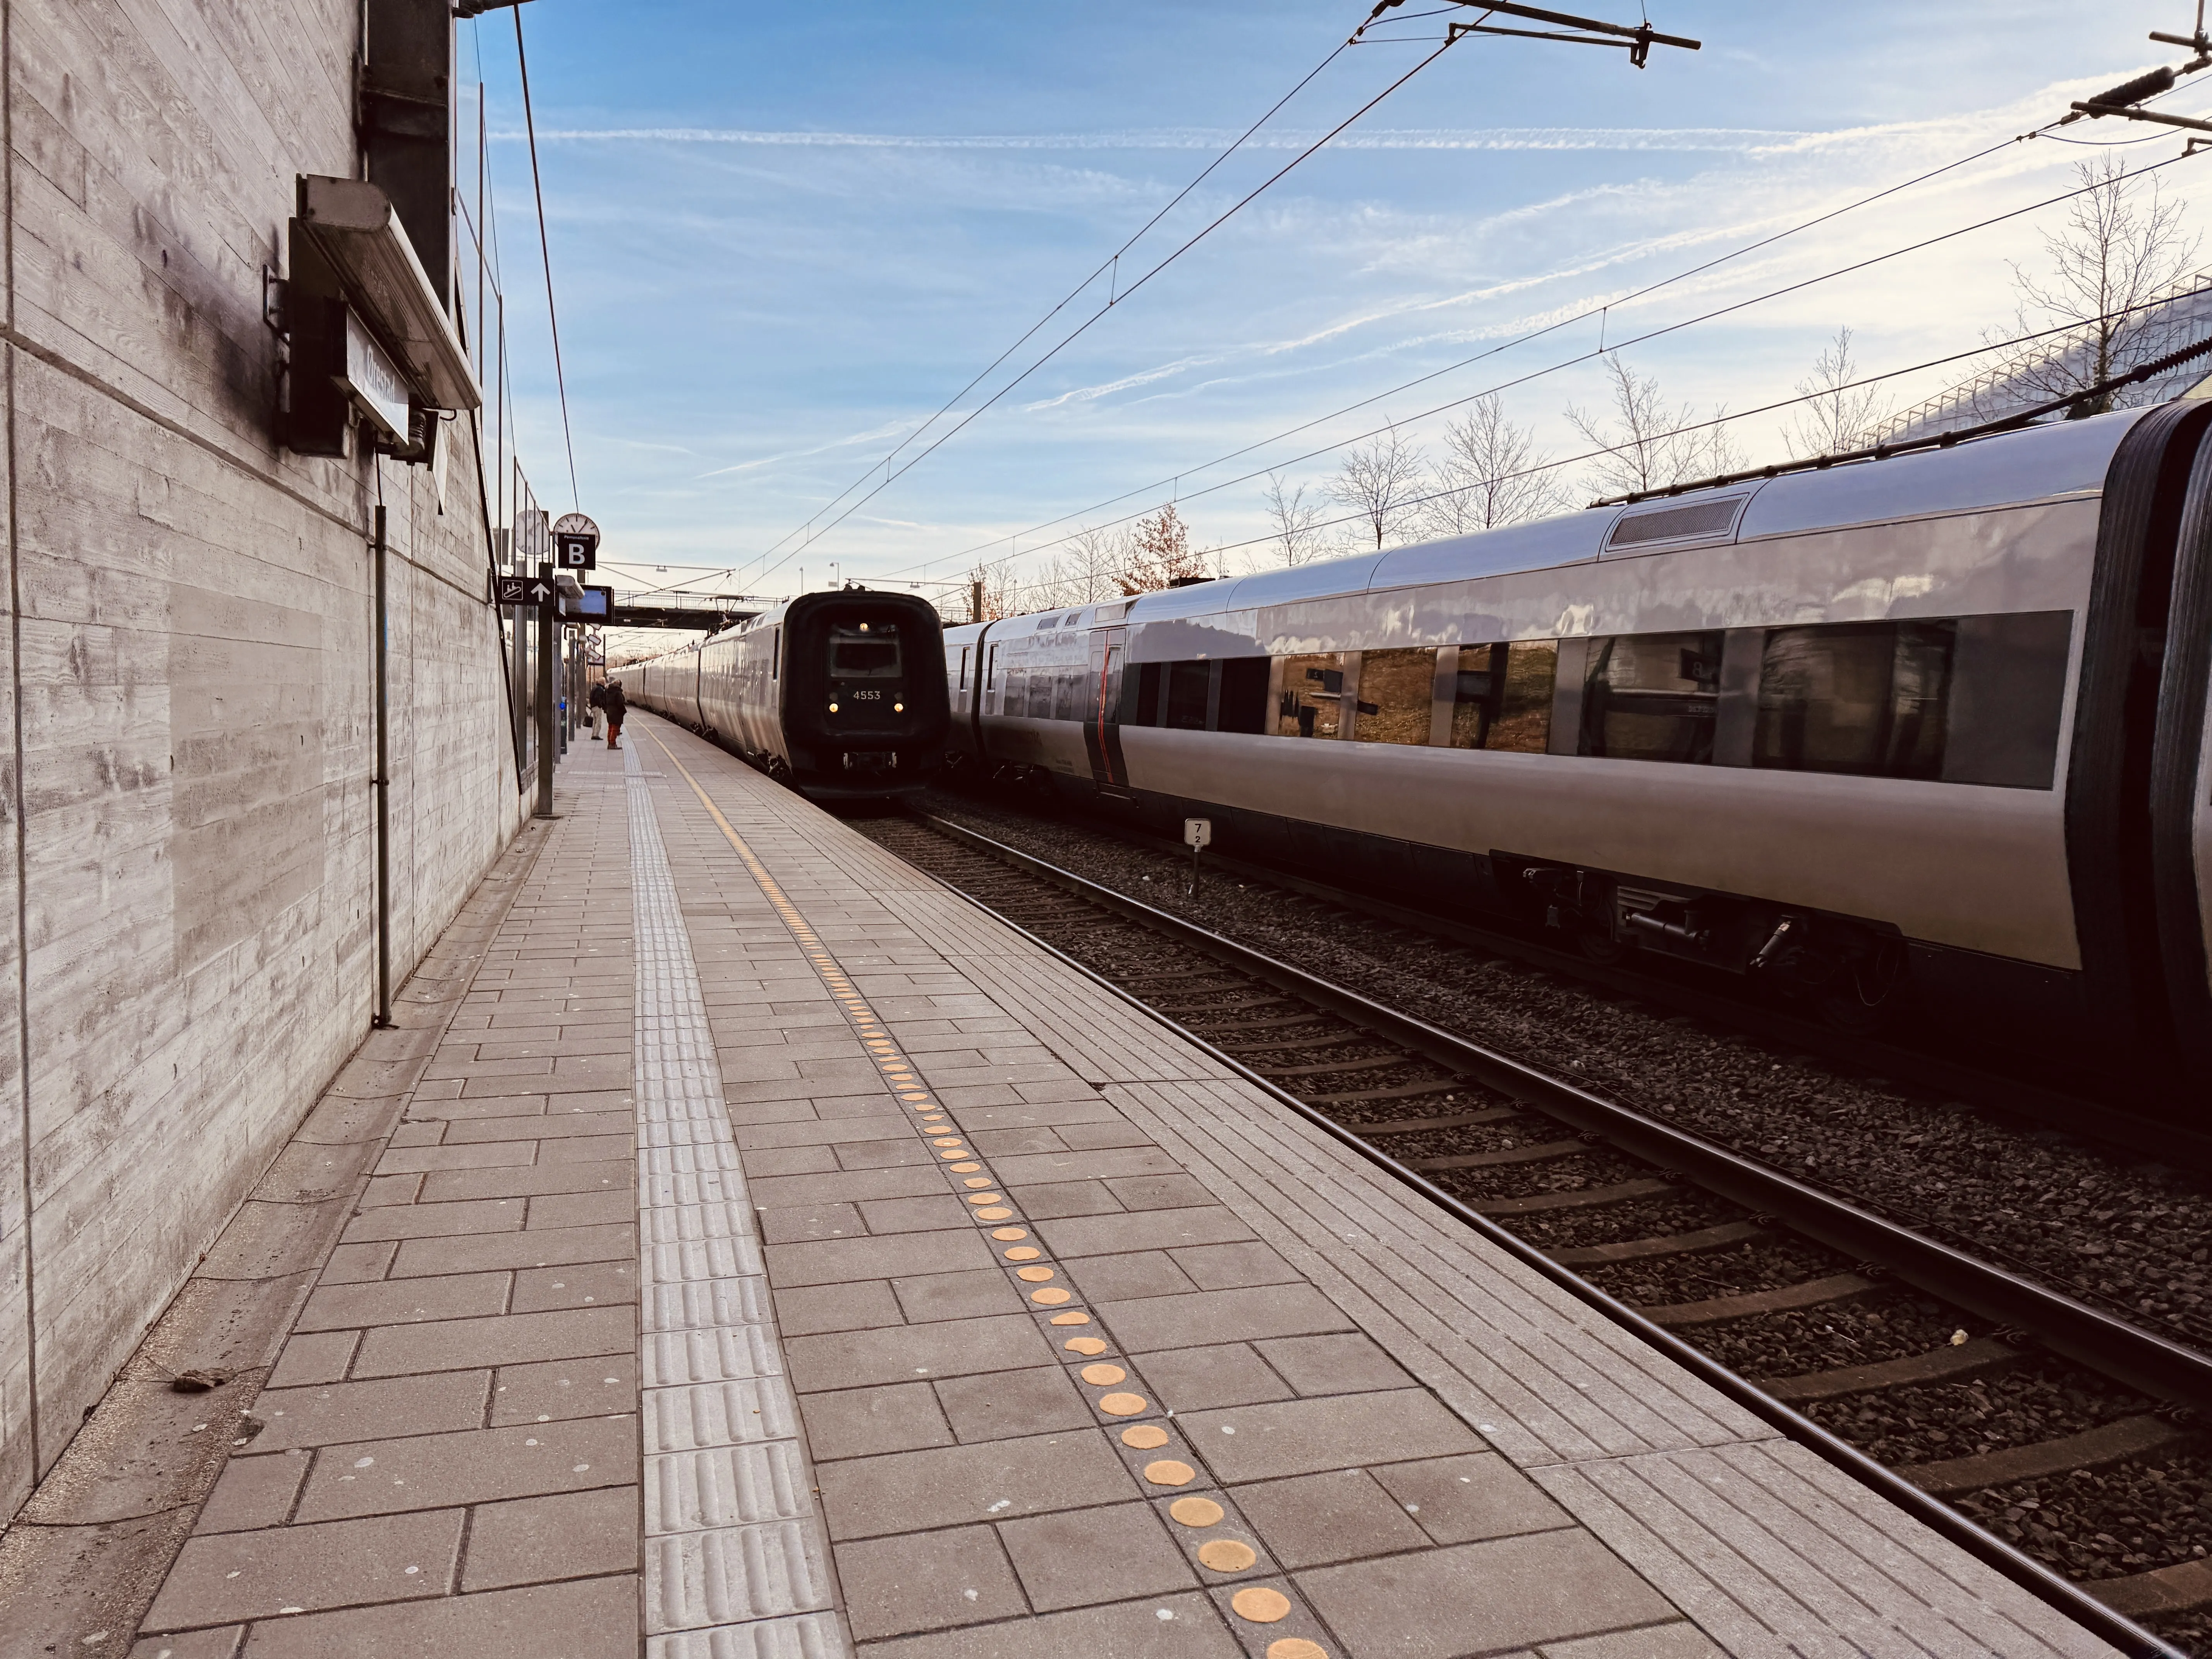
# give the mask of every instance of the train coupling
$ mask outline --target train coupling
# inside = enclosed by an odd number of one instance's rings
[[[1649,911],[1623,908],[1621,919],[1626,927],[1688,945],[1701,951],[1709,949],[1712,941],[1711,930],[1696,926],[1688,919],[1680,922],[1666,921]]]
[[[879,773],[896,770],[899,763],[897,750],[844,750],[842,756],[842,768],[848,772]]]

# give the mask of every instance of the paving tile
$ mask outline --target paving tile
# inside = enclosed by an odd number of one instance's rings
[[[392,1240],[337,1246],[324,1264],[318,1282],[320,1285],[376,1282],[388,1274],[399,1246]]]
[[[995,1260],[986,1240],[972,1229],[963,1231],[823,1241],[770,1246],[764,1252],[770,1279],[778,1289],[837,1282],[888,1279],[899,1274],[927,1274],[995,1266]]]
[[[356,1201],[356,1210],[414,1204],[419,1194],[423,1177],[418,1173],[410,1174],[383,1174],[374,1176],[367,1182]]]
[[[1344,1313],[1309,1284],[1297,1284],[1158,1297],[1100,1305],[1099,1311],[1122,1346],[1131,1352],[1233,1340],[1247,1340],[1341,1330],[1352,1323]]]
[[[954,1443],[955,1437],[928,1382],[913,1382],[806,1395],[800,1403],[809,1449],[817,1462]]]
[[[418,1238],[429,1237],[485,1233],[521,1229],[526,1207],[520,1201],[492,1200],[463,1203],[414,1204],[364,1211],[346,1226],[342,1242]]]
[[[867,1283],[775,1290],[774,1299],[779,1328],[785,1340],[823,1333],[895,1327],[903,1323],[903,1316],[887,1280]]]
[[[889,1330],[846,1332],[787,1338],[786,1353],[793,1387],[801,1393],[926,1377],[938,1378],[1031,1366],[1051,1362],[1056,1357],[1029,1315],[1017,1314],[894,1328]]]
[[[1067,1265],[1066,1271],[1086,1298],[1097,1303],[1186,1293],[1199,1288],[1164,1252],[1152,1251],[1125,1255],[1086,1257]]]
[[[638,1272],[634,1261],[600,1261],[528,1269],[515,1273],[511,1309],[518,1314],[568,1308],[633,1303],[638,1299]]]
[[[914,1451],[820,1465],[816,1471],[831,1538],[841,1540],[1000,1519],[1132,1498],[1138,1495],[1135,1482],[1100,1431],[1089,1431]]]
[[[550,1194],[534,1197],[528,1200],[529,1227],[532,1231],[590,1227],[634,1223],[637,1205],[634,1191],[626,1182],[620,1190]]]
[[[568,1228],[532,1227],[521,1232],[503,1232],[477,1237],[408,1240],[399,1244],[390,1270],[395,1279],[445,1273],[508,1270],[590,1261],[635,1261],[638,1253],[635,1225],[611,1224]]]
[[[639,1478],[636,1419],[622,1415],[359,1443],[327,1448],[319,1455],[297,1510],[300,1521],[392,1512],[636,1483]]]
[[[494,1373],[489,1421],[493,1427],[627,1413],[635,1409],[638,1384],[636,1356],[633,1352],[587,1358],[504,1367]]]
[[[1106,1180],[1116,1177],[1157,1177],[1181,1172],[1171,1155],[1152,1145],[1133,1147],[1084,1152],[1064,1152],[994,1157],[994,1167],[1002,1180],[1016,1186],[1078,1180]]]
[[[1223,1243],[1175,1249],[1169,1253],[1176,1264],[1201,1289],[1216,1290],[1293,1282],[1304,1277],[1267,1245],[1254,1242]]]
[[[1038,1221],[1075,1216],[1091,1216],[1122,1212],[1123,1206],[1101,1182],[1076,1182],[1007,1188],[1027,1218]]]
[[[371,1607],[264,1622],[253,1626],[243,1659],[431,1659],[433,1656],[466,1655],[468,1659],[637,1659],[639,1585],[634,1574],[387,1606]]]
[[[970,1443],[1086,1428],[1097,1420],[1092,1409],[1060,1366],[1052,1365],[941,1380],[935,1387],[946,1419],[960,1441]]]
[[[1055,1131],[1064,1144],[1073,1149],[1089,1150],[1150,1144],[1151,1138],[1134,1126],[1124,1121],[1061,1124]]]
[[[893,1279],[891,1285],[907,1320],[914,1323],[1024,1311],[1024,1298],[1001,1267],[994,1266],[975,1270]]]
[[[518,1140],[530,1141],[545,1139],[631,1134],[635,1121],[632,1112],[585,1112],[565,1109],[541,1114],[454,1121],[447,1125],[442,1144],[448,1146]]]
[[[451,1369],[496,1366],[593,1354],[634,1352],[637,1316],[633,1308],[623,1306],[512,1315],[441,1322],[434,1325],[382,1327],[367,1333],[351,1371],[356,1378]]]
[[[425,1204],[561,1194],[596,1192],[603,1188],[620,1188],[626,1196],[635,1176],[630,1163],[626,1159],[536,1166],[522,1169],[434,1171],[424,1177],[422,1200]]]
[[[1234,1499],[1279,1562],[1294,1569],[1428,1547],[1432,1540],[1368,1472],[1354,1468],[1234,1487]]]
[[[1571,1518],[1504,1458],[1491,1452],[1391,1464],[1374,1470],[1376,1480],[1437,1543],[1453,1544],[1572,1525]]]
[[[825,1147],[803,1147],[799,1148],[762,1149],[742,1154],[742,1165],[749,1181],[757,1182],[770,1177],[832,1171],[839,1167],[833,1152]]]
[[[1162,1405],[1177,1413],[1291,1398],[1294,1391],[1250,1347],[1240,1343],[1147,1352],[1143,1360],[1143,1375]]]
[[[537,1161],[539,1167],[627,1159],[634,1155],[635,1134],[627,1133],[620,1135],[549,1139],[538,1143]]]
[[[256,1453],[476,1427],[482,1425],[491,1382],[489,1371],[477,1370],[307,1387],[264,1389],[252,1408],[266,1425],[253,1444]]]
[[[362,1328],[498,1314],[505,1309],[510,1281],[506,1273],[416,1278],[370,1284],[325,1285],[312,1293],[295,1328],[302,1331]]]
[[[360,1341],[360,1332],[347,1331],[294,1335],[288,1339],[270,1374],[268,1386],[283,1387],[338,1381],[343,1377]]]
[[[130,1650],[130,1659],[234,1659],[246,1634],[245,1626],[236,1625],[141,1638]]]
[[[870,1230],[863,1221],[860,1210],[850,1203],[830,1203],[760,1211],[757,1217],[763,1243],[771,1245],[802,1241],[866,1236]]]
[[[234,1455],[228,1460],[193,1524],[197,1533],[226,1532],[280,1525],[286,1520],[311,1462],[305,1455],[279,1453],[274,1455]]]
[[[1567,1530],[1466,1545],[1297,1573],[1296,1583],[1354,1653],[1387,1653],[1409,1659],[1449,1659],[1668,1620],[1674,1611],[1664,1599],[1585,1532]]]
[[[1206,1206],[1215,1202],[1212,1194],[1193,1176],[1179,1172],[1107,1179],[1103,1183],[1122,1206],[1130,1210],[1158,1209]]]
[[[1062,1219],[1041,1220],[1038,1233],[1057,1255],[1068,1257],[1126,1253],[1249,1240],[1255,1237],[1250,1228],[1229,1209],[1217,1206],[1078,1216]]]
[[[599,1491],[551,1495],[478,1505],[472,1513],[461,1588],[468,1592],[639,1570],[641,1494],[636,1487],[617,1486]]]
[[[402,1146],[388,1149],[379,1161],[375,1174],[380,1177],[441,1170],[466,1170],[531,1164],[536,1160],[537,1146],[532,1140],[509,1140],[468,1145]]]
[[[929,1148],[912,1138],[912,1129],[901,1122],[902,1137],[865,1142],[848,1142],[834,1148],[840,1168],[852,1170],[928,1166],[939,1162]]]
[[[860,1641],[1021,1616],[1029,1610],[998,1538],[990,1526],[975,1525],[911,1537],[842,1543],[833,1552],[854,1637]]]
[[[1261,1340],[1255,1345],[1262,1357],[1302,1395],[1313,1395],[1416,1387],[1414,1379],[1372,1340],[1362,1334],[1352,1332]]]
[[[465,1515],[459,1509],[207,1535],[188,1538],[143,1621],[143,1628],[156,1631],[240,1621],[348,1605],[442,1596],[449,1590],[456,1567]]]
[[[1543,1659],[1725,1659],[1724,1651],[1691,1624],[1678,1623],[1544,1644],[1540,1650]]]
[[[1245,1650],[1224,1627],[1222,1619],[1205,1596],[1194,1593],[1060,1613],[975,1628],[883,1642],[869,1647],[866,1659],[1043,1659],[1044,1656],[1110,1656],[1112,1659],[1245,1659]]]
[[[963,1230],[972,1226],[966,1205],[951,1194],[939,1195],[864,1201],[857,1207],[868,1232],[877,1235],[941,1230]]]
[[[889,1198],[941,1195],[945,1191],[944,1179],[934,1168],[916,1166],[864,1170],[840,1170],[831,1173],[776,1176],[748,1181],[754,1204],[767,1208]]]
[[[999,1531],[1032,1606],[1040,1612],[1187,1590],[1196,1580],[1180,1546],[1171,1538],[1159,1516],[1148,1504],[1133,1503],[1029,1518],[1000,1524]]]
[[[1181,1425],[1224,1481],[1259,1480],[1337,1468],[1449,1455],[1485,1449],[1473,1431],[1425,1390],[1412,1389],[1202,1411],[1178,1418]]]

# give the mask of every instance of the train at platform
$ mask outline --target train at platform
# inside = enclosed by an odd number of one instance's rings
[[[1516,918],[1594,957],[1753,980],[1855,1031],[1903,1021],[2136,1068],[2154,1107],[2197,1120],[2212,1095],[2212,402],[2182,400],[1911,453],[1601,506],[1533,523],[946,630],[952,766],[1048,787],[1170,835],[1183,817],[1209,818],[1215,848],[1437,909]]]
[[[814,799],[842,800],[896,797],[921,790],[934,776],[945,750],[949,724],[940,617],[933,605],[914,595],[851,588],[800,595],[691,646],[610,671],[628,701],[717,739],[761,769]]]

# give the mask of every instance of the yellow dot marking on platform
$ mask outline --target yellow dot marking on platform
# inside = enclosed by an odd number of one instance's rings
[[[969,1194],[966,1200],[972,1205],[993,1205],[1001,1202],[1003,1195],[996,1193]]]
[[[995,1239],[1003,1242],[1009,1242],[1029,1237],[1028,1230],[1018,1227],[1006,1227],[995,1230],[991,1236]]]
[[[964,1174],[980,1170],[983,1167],[981,1164],[971,1161],[951,1164],[946,1167],[952,1172]]]
[[[977,1218],[985,1220],[1000,1220],[1007,1218],[1013,1213],[1011,1209],[1003,1207],[980,1209],[975,1212]]]
[[[1032,1292],[1030,1298],[1032,1302],[1043,1305],[1058,1305],[1072,1299],[1072,1291],[1056,1286],[1041,1289]]]
[[[1026,1282],[1040,1284],[1046,1283],[1056,1277],[1055,1271],[1049,1267],[1039,1266],[1028,1266],[1017,1269],[1017,1277]]]
[[[988,1188],[994,1183],[989,1176],[972,1176],[963,1179],[962,1185],[969,1188]],[[1000,1195],[993,1194],[994,1199]]]
[[[1257,1559],[1255,1552],[1249,1546],[1240,1541],[1229,1539],[1215,1539],[1201,1546],[1196,1553],[1201,1564],[1212,1571],[1225,1573],[1242,1571],[1254,1565]]]
[[[1319,1644],[1305,1638],[1289,1638],[1273,1642],[1267,1650],[1265,1659],[1330,1659],[1328,1651]]]
[[[1195,1471],[1188,1464],[1172,1459],[1157,1461],[1147,1465],[1143,1471],[1146,1480],[1154,1485],[1176,1486],[1186,1485],[1195,1477]]]
[[[1280,1592],[1263,1586],[1255,1586],[1239,1591],[1231,1599],[1231,1607],[1239,1616],[1252,1622],[1265,1623],[1277,1622],[1287,1616],[1292,1605]]]
[[[1063,1345],[1064,1349],[1086,1357],[1105,1352],[1109,1345],[1103,1340],[1094,1337],[1077,1337],[1066,1340]]]
[[[1202,1497],[1190,1496],[1175,1500],[1169,1507],[1169,1513],[1175,1521],[1185,1526],[1198,1528],[1213,1526],[1223,1518],[1224,1512],[1220,1504]]]
[[[1054,1316],[1049,1322],[1055,1326],[1080,1326],[1091,1323],[1091,1317],[1087,1313],[1079,1311],[1069,1311]]]
[[[1164,1429],[1157,1425],[1141,1425],[1124,1430],[1120,1437],[1122,1443],[1132,1449],[1142,1450],[1155,1449],[1168,1443],[1170,1437]]]
[[[1108,1386],[1126,1381],[1127,1372],[1120,1366],[1102,1363],[1084,1367],[1080,1374],[1085,1382],[1098,1386]]]
[[[1143,1396],[1129,1393],[1116,1393],[1105,1395],[1097,1402],[1100,1409],[1112,1415],[1121,1416],[1135,1415],[1148,1409],[1150,1402]]]
[[[933,1139],[932,1145],[942,1147],[959,1146],[965,1144],[962,1138],[947,1136]]]
[[[1037,1260],[1042,1254],[1037,1247],[1023,1245],[1005,1250],[1002,1254],[1004,1259],[1013,1261],[1029,1261]]]

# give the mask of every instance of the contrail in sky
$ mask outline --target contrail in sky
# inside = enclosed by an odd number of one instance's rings
[[[672,127],[633,127],[541,131],[538,140],[587,143],[643,142],[784,148],[827,148],[956,150],[1217,150],[1233,135],[1200,128],[1065,134],[938,135]],[[1333,142],[1335,149],[1382,150],[1616,150],[1752,152],[1790,146],[1818,135],[1787,131],[1700,128],[1664,129],[1533,128],[1485,130],[1385,130],[1343,135]],[[1244,147],[1288,150],[1305,148],[1315,135],[1283,132],[1255,137]],[[519,138],[518,133],[498,132],[497,140]]]

